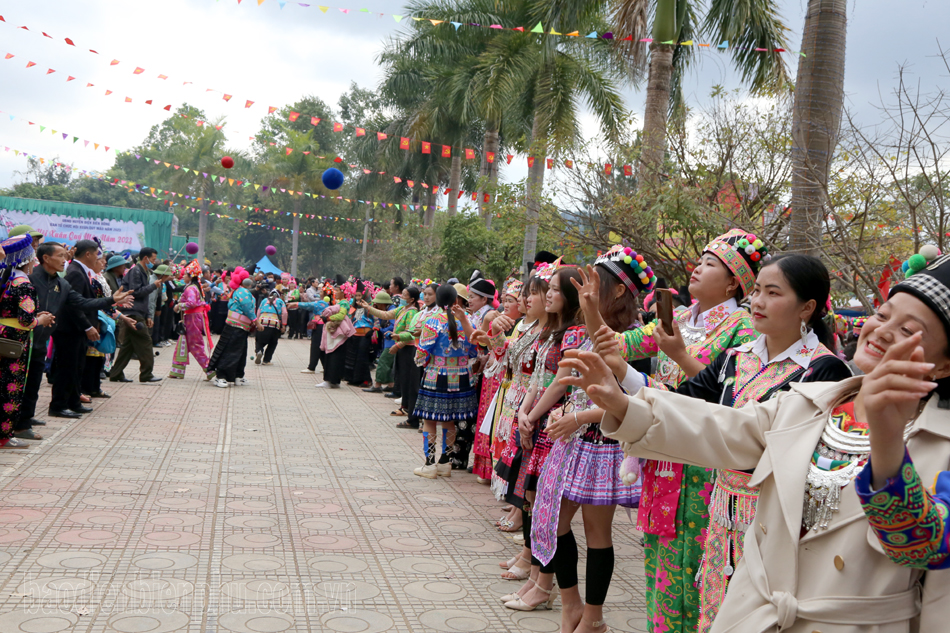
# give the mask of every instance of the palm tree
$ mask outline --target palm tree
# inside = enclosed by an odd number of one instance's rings
[[[820,248],[824,209],[823,198],[843,110],[843,82],[845,62],[847,4],[845,0],[808,0],[801,50],[806,56],[800,57],[793,109],[792,138],[793,145],[792,212],[790,224],[790,250],[814,254]]]
[[[661,171],[666,151],[666,134],[669,112],[682,104],[681,79],[695,55],[696,47],[675,45],[694,38],[705,37],[728,50],[741,77],[754,93],[773,94],[787,90],[790,84],[787,67],[779,49],[787,48],[784,33],[787,29],[781,21],[776,0],[711,0],[701,23],[698,14],[701,5],[695,0],[621,0],[615,16],[618,33],[631,38],[628,50],[634,67],[639,69],[645,62],[646,49],[640,40],[648,37],[649,12],[653,7],[652,42],[650,46],[648,81],[640,163],[640,179],[651,183]],[[755,48],[764,48],[771,52],[759,52]]]
[[[220,161],[223,156],[229,153],[225,148],[226,137],[222,130],[222,120],[212,123],[206,122],[201,126],[190,126],[184,128],[182,140],[171,143],[162,153],[165,161],[182,167],[171,174],[170,183],[177,188],[179,192],[187,191],[199,200],[198,262],[205,263],[205,247],[208,231],[208,200],[214,198],[216,189],[214,173],[220,173],[222,169]],[[229,152],[240,168],[241,157],[237,152]]]

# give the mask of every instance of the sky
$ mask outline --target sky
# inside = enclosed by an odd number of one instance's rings
[[[401,14],[403,5],[396,0],[333,0],[324,14],[312,0],[309,7],[273,0],[149,0],[0,0],[0,113],[0,188],[21,180],[26,161],[14,155],[13,149],[65,162],[84,170],[106,170],[113,164],[115,147],[123,151],[141,142],[151,128],[169,115],[161,107],[170,104],[173,112],[184,100],[205,110],[209,118],[225,117],[230,143],[243,149],[270,106],[282,106],[312,93],[333,107],[353,82],[372,89],[381,80],[375,60],[387,38],[397,35],[401,27],[392,16]],[[950,4],[931,0],[865,0],[849,4],[846,81],[847,107],[860,121],[874,122],[880,97],[893,88],[899,63],[907,65],[925,88],[946,82],[946,70],[934,57],[939,50],[941,27],[950,21]],[[718,53],[707,53],[686,79],[687,101],[701,105],[714,85],[741,89],[741,84]],[[799,48],[807,0],[779,0],[792,50]],[[526,158],[517,156],[502,172],[502,181],[519,181],[527,175]],[[628,106],[640,119],[645,90],[631,86],[623,90]],[[598,132],[592,115],[583,114],[584,133],[592,137]],[[789,55],[793,73],[798,62]],[[222,93],[234,95],[226,103]]]

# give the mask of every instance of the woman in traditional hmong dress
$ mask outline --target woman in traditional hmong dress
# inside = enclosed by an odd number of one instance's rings
[[[509,494],[508,477],[513,476],[510,472],[521,464],[514,461],[520,445],[516,432],[518,412],[529,389],[536,364],[539,338],[547,324],[549,317],[545,309],[545,298],[553,268],[550,264],[541,264],[532,274],[525,289],[526,303],[526,319],[518,329],[518,336],[509,344],[500,335],[491,339],[492,353],[507,364],[508,387],[503,401],[492,447],[492,454],[496,461],[491,487],[497,499],[511,502],[511,513],[499,522],[499,527],[504,531],[525,531],[524,524],[530,525],[522,498],[513,499]],[[538,567],[532,567],[529,539],[518,555],[499,565],[506,571],[501,574],[503,579],[522,580],[529,577],[536,579]]]
[[[28,277],[33,268],[34,254],[31,235],[27,234],[10,238],[0,243],[0,256],[4,270],[0,279],[3,290],[0,296],[0,337],[23,344],[24,353],[16,358],[0,357],[0,383],[3,395],[0,401],[0,449],[29,449],[29,442],[13,437],[15,421],[19,419],[32,340],[31,330],[38,325],[49,326],[54,322],[53,315],[47,312],[36,313],[36,292]]]
[[[580,310],[577,290],[571,281],[580,279],[576,266],[557,267],[557,262],[545,298],[545,309],[550,319],[539,337],[537,360],[528,391],[519,409],[517,430],[512,435],[519,445],[505,478],[508,484],[508,498],[513,504],[522,499],[525,548],[531,548],[531,520],[535,495],[543,466],[552,448],[552,441],[546,432],[550,413],[561,408],[567,388],[558,381],[562,377],[559,364],[563,355],[562,346],[575,347],[584,336],[584,328],[575,325],[575,319]],[[532,566],[538,567],[537,581],[529,582],[530,587],[519,596],[505,603],[506,607],[517,610],[531,610],[543,606],[550,609],[556,596],[552,565],[543,566],[532,556]]]
[[[494,426],[500,412],[498,401],[504,397],[504,392],[501,388],[505,377],[505,366],[490,355],[482,377],[482,386],[475,438],[473,472],[480,483],[490,484],[494,461],[491,453],[491,449]],[[496,326],[497,317],[486,325],[484,337],[486,342],[492,331],[503,333],[506,337],[513,332],[516,325],[524,312],[521,306],[521,292],[524,284],[519,280],[513,279],[504,285],[503,304],[504,309],[500,317],[506,317]]]
[[[546,431],[555,441],[544,467],[533,509],[531,546],[533,555],[544,565],[553,565],[562,597],[561,631],[598,631],[603,625],[603,608],[613,571],[614,561],[611,528],[616,506],[636,507],[639,497],[639,487],[622,482],[619,474],[624,452],[618,443],[603,436],[598,425],[603,412],[596,409],[582,390],[575,389],[568,396],[564,406],[552,412]],[[603,316],[610,328],[622,331],[637,321],[639,292],[651,290],[657,281],[652,269],[630,249],[617,245],[597,260],[596,265],[603,277],[598,289],[589,282],[579,287],[579,297],[582,304],[590,291],[598,292]],[[578,548],[570,525],[574,515],[582,507],[587,554],[586,599],[582,601],[579,593],[577,572]],[[573,349],[591,349],[592,345],[584,327],[568,329],[561,347],[564,354]],[[523,606],[525,601],[516,595],[517,607]]]
[[[823,321],[829,296],[830,280],[827,270],[818,258],[802,255],[789,255],[780,257],[762,267],[751,295],[751,305],[754,326],[760,335],[756,340],[720,354],[711,365],[676,389],[678,393],[739,409],[749,403],[768,400],[796,383],[825,381],[836,382],[851,376],[850,370],[828,347],[834,344],[833,336]],[[727,591],[729,581],[742,557],[744,532],[754,522],[758,490],[748,485],[752,471],[720,470],[715,472],[706,531],[705,553],[697,576],[700,592],[700,632],[709,633]]]
[[[657,633],[690,633],[697,630],[699,621],[699,593],[695,580],[705,545],[703,529],[708,520],[708,501],[712,486],[712,470],[701,467],[646,460],[642,464],[642,490],[637,517],[637,528],[644,533],[644,558],[648,630]],[[658,361],[655,380],[671,389],[697,374],[724,350],[753,340],[755,335],[749,314],[738,306],[738,301],[752,292],[758,264],[750,255],[736,251],[731,245],[746,236],[745,232],[734,230],[720,236],[707,245],[690,279],[689,291],[695,301],[691,308],[680,311],[674,319],[675,336],[661,339],[662,334],[654,336],[656,322],[616,335],[624,361],[633,361],[656,356]],[[603,324],[596,295],[585,309],[585,322],[593,329]]]
[[[451,453],[456,450],[455,426],[473,417],[477,409],[477,394],[471,383],[469,361],[477,355],[477,350],[460,329],[452,310],[458,297],[455,288],[447,284],[437,290],[437,304],[443,311],[425,322],[416,348],[415,365],[425,368],[424,378],[415,407],[415,415],[423,423],[423,443],[425,451],[425,464],[414,470],[415,474],[426,478],[451,477]],[[437,424],[442,424],[442,455],[436,463]]]
[[[189,354],[194,356],[207,380],[211,380],[215,375],[207,371],[209,359],[205,349],[207,334],[207,345],[211,346],[210,326],[208,318],[210,307],[204,300],[201,284],[201,273],[190,266],[183,274],[183,279],[186,285],[174,310],[181,314],[184,333],[180,335],[176,344],[169,378],[183,379],[189,360]]]

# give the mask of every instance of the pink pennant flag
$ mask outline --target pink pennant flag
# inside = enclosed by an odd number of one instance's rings
[[[144,72],[144,68],[139,67],[135,67],[137,68],[133,71],[133,74],[137,74],[135,75],[141,74]]]

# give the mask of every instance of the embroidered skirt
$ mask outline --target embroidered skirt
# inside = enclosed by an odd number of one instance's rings
[[[726,593],[730,579],[743,554],[743,541],[746,530],[754,521],[759,491],[747,486],[751,475],[740,471],[725,470],[718,471],[709,508],[710,519],[708,524],[705,554],[700,569],[700,633],[709,633]]]
[[[435,389],[428,388],[433,382],[427,379],[425,385],[420,388],[414,411],[414,416],[422,420],[443,421],[462,421],[474,419],[477,413],[478,403],[478,394],[476,389],[472,388],[467,374],[457,376],[458,390],[449,391],[450,383],[450,377],[445,375],[438,376],[435,380]]]

